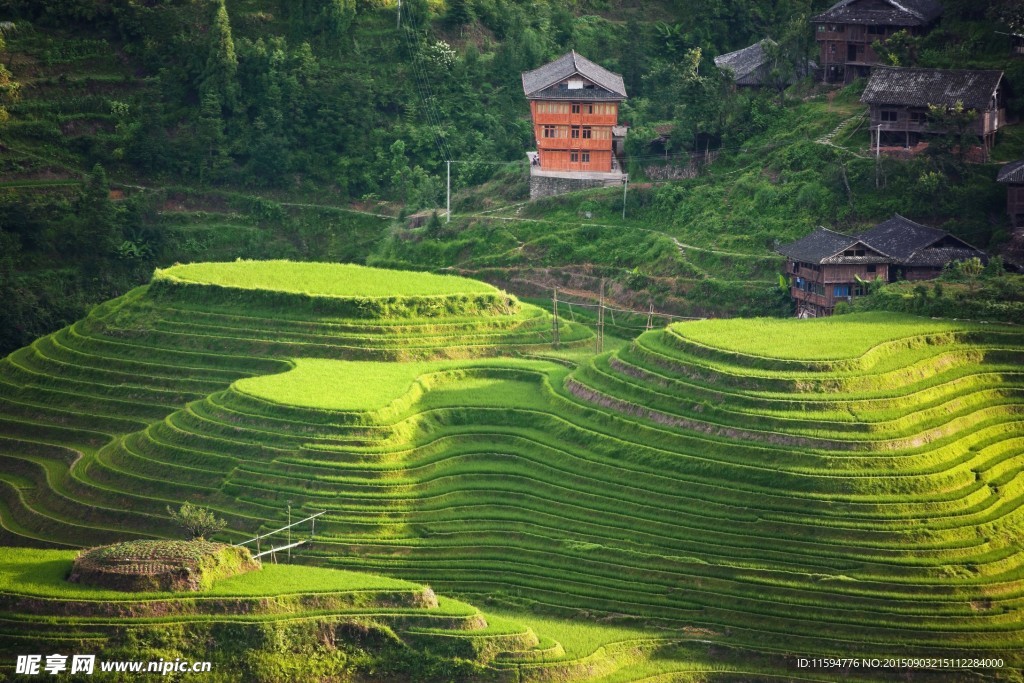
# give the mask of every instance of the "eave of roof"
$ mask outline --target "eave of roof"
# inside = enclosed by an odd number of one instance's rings
[[[1019,184],[1024,183],[1024,158],[1023,159],[1004,165],[1000,170],[997,176],[997,182],[1009,184]]]
[[[549,88],[574,75],[578,75],[590,81],[596,85],[624,99],[627,95],[622,77],[585,58],[573,50],[559,58],[534,70],[522,73],[521,78],[525,95],[530,98],[539,91]]]
[[[847,24],[910,26],[921,26],[933,23],[942,13],[942,6],[934,0],[885,0],[891,9],[868,9],[856,7],[857,0],[841,0],[826,11],[811,18],[811,22],[829,22]]]
[[[859,237],[844,235],[820,226],[813,232],[802,238],[791,243],[779,246],[776,251],[796,261],[821,264],[828,263],[832,264],[846,262],[856,263],[869,262],[879,263],[888,262],[889,255],[879,252],[879,256],[843,256],[843,252],[863,242]],[[863,246],[877,252],[880,251],[869,245]],[[869,261],[862,259],[875,259]]]
[[[876,66],[872,70],[870,79],[861,97],[861,101],[870,105],[884,105],[925,107],[929,105],[955,106],[960,102],[967,108],[982,111],[989,109],[992,97],[999,87],[1004,73],[996,70],[951,70]]]

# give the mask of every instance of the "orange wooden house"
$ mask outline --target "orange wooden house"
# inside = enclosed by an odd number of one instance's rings
[[[537,147],[536,162],[542,171],[558,171],[610,173],[619,166],[614,155],[613,128],[617,127],[619,103],[627,98],[622,78],[572,51],[539,68],[522,74],[523,89],[530,103]]]

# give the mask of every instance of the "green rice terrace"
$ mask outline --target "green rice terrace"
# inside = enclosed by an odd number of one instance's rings
[[[560,349],[552,349],[552,317],[496,289],[456,278],[327,266],[272,263],[178,265],[158,272],[151,284],[93,309],[88,317],[0,360],[0,521],[6,550],[0,563],[0,640],[15,644],[60,624],[60,638],[123,644],[157,623],[168,635],[152,647],[187,653],[188,637],[233,638],[254,664],[237,680],[284,680],[302,660],[319,661],[324,673],[355,672],[356,680],[635,681],[853,680],[1020,681],[1024,664],[1024,329],[875,312],[817,320],[717,320],[677,323],[595,356],[589,329],[560,320]],[[185,501],[201,504],[229,522],[217,540],[236,543],[318,512],[315,535],[294,552],[302,566],[264,564],[262,571],[217,580],[204,594],[122,596],[65,581],[77,548],[179,534],[166,509]],[[904,662],[894,668],[798,668],[800,657],[995,659],[936,669]],[[401,591],[421,596],[414,605],[395,602]],[[87,601],[107,601],[99,612],[81,608]],[[478,607],[429,594],[425,586]],[[399,283],[390,295],[379,283]]]

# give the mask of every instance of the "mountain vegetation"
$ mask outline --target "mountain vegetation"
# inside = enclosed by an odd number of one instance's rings
[[[2,105],[8,113],[0,153],[0,295],[13,303],[2,312],[0,350],[9,351],[82,316],[90,306],[146,281],[153,268],[178,261],[244,258],[326,259],[433,269],[449,267],[499,282],[491,267],[535,281],[538,268],[575,274],[609,278],[623,302],[689,315],[788,312],[775,289],[773,243],[803,234],[819,223],[855,228],[898,211],[950,228],[979,246],[997,246],[1008,238],[990,166],[965,164],[948,153],[906,163],[882,163],[879,193],[873,161],[857,157],[867,146],[855,87],[840,98],[805,87],[783,92],[734,92],[711,59],[769,35],[778,42],[780,75],[814,49],[807,18],[828,4],[819,0],[792,3],[590,0],[569,4],[539,0],[469,0],[459,3],[362,1],[41,2],[2,0]],[[633,179],[657,185],[633,184],[624,221],[614,192],[542,204],[532,214],[554,220],[538,243],[514,209],[485,221],[460,217],[521,200],[530,130],[518,74],[573,47],[623,74],[630,97],[624,107]],[[1021,113],[1022,65],[1008,58],[996,21],[1013,22],[1009,9],[995,3],[951,3],[938,30],[908,50],[892,44],[892,60],[905,64],[1004,68],[1011,86],[1010,112]],[[393,216],[443,206],[444,176],[450,159],[457,222],[430,222],[421,238],[392,229]],[[1024,150],[1024,138],[1009,128],[995,156],[1006,160]],[[690,153],[717,148],[717,161],[705,169],[690,165]],[[582,226],[583,214],[593,215],[615,229]],[[627,245],[614,245],[619,226],[631,228]],[[811,144],[841,127],[836,145]],[[681,172],[691,179],[659,184]]]

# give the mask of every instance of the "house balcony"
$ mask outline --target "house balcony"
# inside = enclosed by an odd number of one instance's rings
[[[608,151],[612,151],[612,138],[599,139],[595,138],[586,139],[582,138],[558,137],[554,138],[538,138],[537,143],[538,149],[557,150]]]
[[[583,113],[571,114],[545,113],[534,113],[534,123],[537,125],[579,125],[612,126],[617,125],[617,114],[587,114]]]

